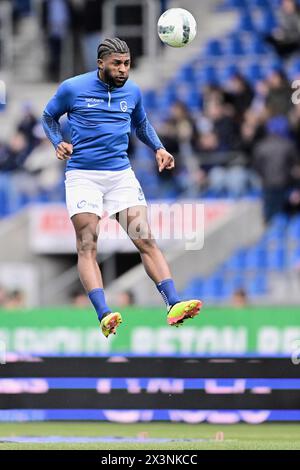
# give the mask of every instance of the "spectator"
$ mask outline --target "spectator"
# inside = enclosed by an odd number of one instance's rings
[[[231,302],[233,307],[238,308],[242,308],[247,307],[249,303],[247,293],[244,288],[239,288],[233,293],[232,300]]]
[[[254,97],[254,92],[252,88],[245,78],[239,73],[235,73],[231,78],[228,85],[227,100],[230,104],[231,103],[234,109],[235,116],[238,122],[242,121],[245,113],[250,106]]]
[[[75,307],[77,307],[81,308],[90,306],[90,302],[85,292],[80,288],[77,288],[79,289],[74,290],[71,295],[71,304]]]
[[[5,308],[9,310],[11,310],[20,309],[25,307],[25,298],[24,294],[21,290],[15,289],[9,293],[5,304]]]
[[[175,186],[176,192],[181,193],[187,190],[186,186],[184,182],[189,181],[190,188],[194,172],[197,168],[197,163],[193,158],[194,152],[197,144],[198,132],[195,122],[186,105],[178,101],[171,108],[169,117],[164,123],[161,128],[160,134],[165,145],[176,158],[176,168],[174,172],[164,172],[159,175],[161,181],[164,181],[165,185]]]
[[[266,98],[266,108],[268,116],[287,115],[292,108],[292,99],[291,101],[292,90],[285,74],[282,70],[276,69],[271,72],[268,77],[267,82],[268,88],[268,92]]]
[[[254,166],[261,178],[263,187],[264,211],[265,222],[269,222],[274,215],[283,211],[287,200],[287,195],[288,191],[291,187],[293,170],[298,162],[296,145],[290,140],[290,132],[288,120],[283,116],[278,116],[269,120],[266,125],[267,134],[256,147],[254,151]]]
[[[84,66],[86,71],[91,71],[97,68],[96,62],[97,58],[95,52],[102,39],[102,21],[103,23],[102,14],[104,0],[85,0],[83,6],[82,17],[81,17],[83,32],[82,43],[83,41],[83,48]]]
[[[239,125],[231,114],[230,107],[216,99],[213,99],[207,102],[206,107],[205,118],[200,126],[200,132],[202,129],[202,134],[199,141],[200,145],[199,149],[200,153],[201,167],[207,174],[208,189],[216,196],[222,196],[229,194],[234,197],[238,197],[242,195],[247,191],[248,185],[248,173],[243,164],[243,158],[239,151],[240,143],[241,145]]]
[[[31,103],[24,103],[24,104],[21,110],[21,114],[23,114],[18,124],[17,123],[17,128],[18,132],[22,133],[27,141],[30,147],[32,148],[38,143],[33,135],[33,130],[37,123],[37,118],[33,110]]]
[[[6,289],[2,286],[0,284],[0,308],[4,308],[7,300],[7,293]]]
[[[50,80],[57,81],[60,79],[61,62],[62,58],[63,45],[68,35],[71,22],[71,6],[69,0],[43,0],[43,15],[42,22],[43,29],[46,33],[46,37],[48,44],[48,52],[49,56],[47,73]]]
[[[278,15],[278,20],[279,26],[266,38],[275,48],[277,52],[283,59],[295,52],[299,51],[300,41],[300,15],[299,6],[296,0],[282,0],[280,9]]]
[[[218,147],[220,151],[229,151],[234,150],[238,148],[240,142],[240,138],[239,125],[235,121],[233,115],[229,114],[227,106],[223,103],[212,101],[207,106],[206,116],[210,121],[212,125],[213,130],[217,136],[218,140]]]
[[[17,131],[6,146],[5,144],[0,147],[0,171],[12,171],[17,169],[21,167],[28,155],[30,151],[30,147],[23,133]]]
[[[129,291],[120,292],[117,297],[117,301],[116,302],[117,306],[122,307],[130,306],[135,304],[135,300],[134,295],[132,291],[128,290]]]
[[[31,0],[12,0],[13,12],[13,22],[14,32],[17,33],[19,28],[20,21],[31,13]]]
[[[24,187],[22,191],[32,194],[33,189],[36,196],[40,192],[46,192],[50,198],[52,200],[57,197],[61,198],[59,193],[57,193],[57,189],[58,185],[63,179],[64,168],[60,161],[55,157],[52,144],[45,135],[43,128],[41,124],[37,124],[33,131],[33,136],[40,142],[30,154],[25,161],[23,168],[28,174],[29,187],[26,192]],[[52,191],[52,197],[49,196]]]

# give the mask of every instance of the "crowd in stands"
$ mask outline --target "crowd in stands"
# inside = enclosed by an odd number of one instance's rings
[[[299,105],[293,105],[291,97],[292,93],[291,87],[282,69],[276,68],[269,72],[268,76],[257,85],[256,89],[238,72],[233,72],[225,86],[207,85],[203,91],[203,105],[200,112],[192,113],[182,102],[176,102],[171,108],[170,115],[160,129],[160,135],[167,148],[176,155],[177,167],[175,174],[178,191],[189,196],[201,196],[205,195],[238,197],[260,193],[264,195],[266,221],[285,208],[289,210],[299,210],[300,184]]]
[[[39,121],[39,116],[36,115],[31,105],[26,103],[20,113],[20,119],[11,138],[7,141],[0,141],[0,215],[3,216],[16,212],[29,202],[58,201],[62,200],[64,196],[63,182],[64,178],[64,168],[55,157],[54,149],[46,137]]]
[[[238,197],[253,195],[262,195],[264,202],[264,214],[267,222],[277,213],[283,211],[294,213],[300,209],[300,105],[291,83],[300,77],[300,10],[297,0],[224,0],[228,7],[236,7],[239,12],[239,25],[232,33],[223,38],[208,42],[200,57],[195,57],[194,61],[184,65],[177,75],[161,93],[149,93],[147,101],[154,115],[159,119],[166,104],[170,106],[169,116],[159,125],[161,138],[172,153],[176,156],[177,166],[171,186],[175,184],[178,193],[184,196]],[[255,25],[257,10],[261,20]]]

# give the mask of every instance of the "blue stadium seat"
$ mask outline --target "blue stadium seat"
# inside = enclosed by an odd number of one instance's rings
[[[230,290],[232,294],[235,290],[243,288],[245,284],[245,275],[243,274],[239,274],[235,275],[229,279],[227,284],[230,289]]]
[[[271,6],[268,0],[248,0],[247,4],[248,3],[250,7],[256,7],[264,9],[270,9]]]
[[[151,110],[155,109],[157,105],[156,98],[156,94],[155,90],[148,90],[143,93],[143,101],[144,105],[147,110]]]
[[[206,279],[203,283],[203,297],[206,298],[204,297],[212,298],[222,296],[224,286],[224,282],[222,278],[223,277],[218,277],[212,275],[212,276]]]
[[[244,46],[245,54],[254,55],[252,54],[259,55],[263,55],[267,54],[269,50],[264,41],[262,37],[254,36],[247,40]]]
[[[296,79],[294,78],[299,78],[300,74],[300,59],[298,58],[294,60],[293,60],[288,67],[288,75],[291,80]]]
[[[245,12],[240,15],[240,16],[237,27],[237,31],[255,31],[255,26],[252,19],[251,15],[247,12]]]
[[[218,80],[222,85],[222,83],[226,83],[229,79],[237,73],[239,73],[239,69],[236,64],[225,64],[224,67],[220,68],[218,71]]]
[[[246,265],[246,250],[241,250],[243,249],[239,250],[226,262],[226,266],[227,270],[233,270],[244,269]]]
[[[183,81],[189,83],[193,83],[194,79],[194,69],[192,65],[188,64],[187,65],[182,67],[176,75],[175,80],[176,81]]]
[[[267,251],[263,249],[257,248],[257,246],[255,246],[255,247],[249,250],[246,254],[246,270],[258,270],[265,269],[267,266]]]
[[[260,80],[263,78],[263,74],[262,69],[259,63],[250,63],[252,64],[247,64],[244,70],[244,74],[247,79],[252,83]]]
[[[282,233],[287,228],[289,221],[288,216],[284,214],[279,214],[275,216],[274,216],[272,220],[271,225],[268,231],[268,232],[279,231]]]
[[[230,8],[240,8],[242,9],[247,7],[247,1],[245,0],[224,0],[223,4],[222,2],[222,6],[224,6]]]
[[[222,56],[223,54],[222,45],[221,41],[217,40],[218,39],[214,39],[209,41],[208,41],[205,46],[204,51],[203,50],[204,57],[215,57]]]
[[[286,266],[286,251],[282,248],[277,248],[279,249],[272,250],[268,250],[267,257],[267,269],[273,271],[282,271]]]
[[[255,24],[255,29],[259,32],[264,34],[271,33],[272,30],[277,27],[277,22],[276,18],[272,12],[271,10],[261,10],[260,13],[254,22]]]
[[[218,73],[216,68],[212,66],[207,66],[197,70],[195,72],[195,80],[198,86],[204,86],[208,84],[217,84],[218,82]]]
[[[242,40],[239,36],[233,35],[228,37],[223,41],[223,48],[224,54],[229,55],[235,55],[233,56],[240,55],[244,55],[245,53],[245,48]]]
[[[246,290],[250,296],[257,296],[262,295],[267,293],[267,279],[265,275],[263,274],[264,275],[259,274],[254,278],[250,280],[247,284]]]
[[[184,299],[198,298],[202,298],[203,296],[203,286],[204,280],[201,278],[193,278],[188,284],[182,293]]]

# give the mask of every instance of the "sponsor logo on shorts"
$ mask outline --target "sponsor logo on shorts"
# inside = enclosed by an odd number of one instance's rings
[[[87,201],[83,200],[77,203],[77,207],[80,209],[85,207],[87,203]]]
[[[85,201],[87,200],[83,200],[77,203],[77,208],[80,209],[87,207],[94,209],[98,209],[99,207],[99,205],[95,203],[89,202]]]
[[[126,112],[128,108],[127,102],[125,101],[121,101],[120,104],[120,108],[122,112]]]

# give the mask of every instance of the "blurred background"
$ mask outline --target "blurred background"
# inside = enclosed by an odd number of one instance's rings
[[[289,355],[300,336],[300,109],[292,83],[300,77],[300,2],[290,0],[132,0],[0,0],[0,75],[2,94],[0,112],[0,333],[9,350],[43,354],[129,352],[139,354],[256,354]],[[126,320],[117,336],[108,341],[100,338],[96,325],[96,318],[79,283],[76,266],[75,237],[64,206],[64,166],[55,157],[54,150],[46,138],[40,123],[42,111],[61,80],[96,68],[96,49],[101,40],[109,36],[118,36],[127,41],[131,49],[133,60],[132,78],[142,88],[146,110],[168,151],[174,154],[177,164],[175,172],[158,174],[153,153],[132,135],[129,151],[132,164],[150,206],[159,202],[200,202],[204,204],[205,247],[198,251],[187,251],[179,244],[162,244],[182,298],[202,298],[205,303],[203,314],[184,328],[172,330],[167,327],[160,297],[144,273],[139,256],[130,242],[107,240],[99,243],[99,260],[104,277],[108,301],[122,311]],[[173,6],[185,8],[192,12],[198,22],[198,35],[191,45],[183,49],[172,49],[161,44],[156,33],[157,20],[164,10]],[[68,122],[62,118],[65,140],[69,139]]]

